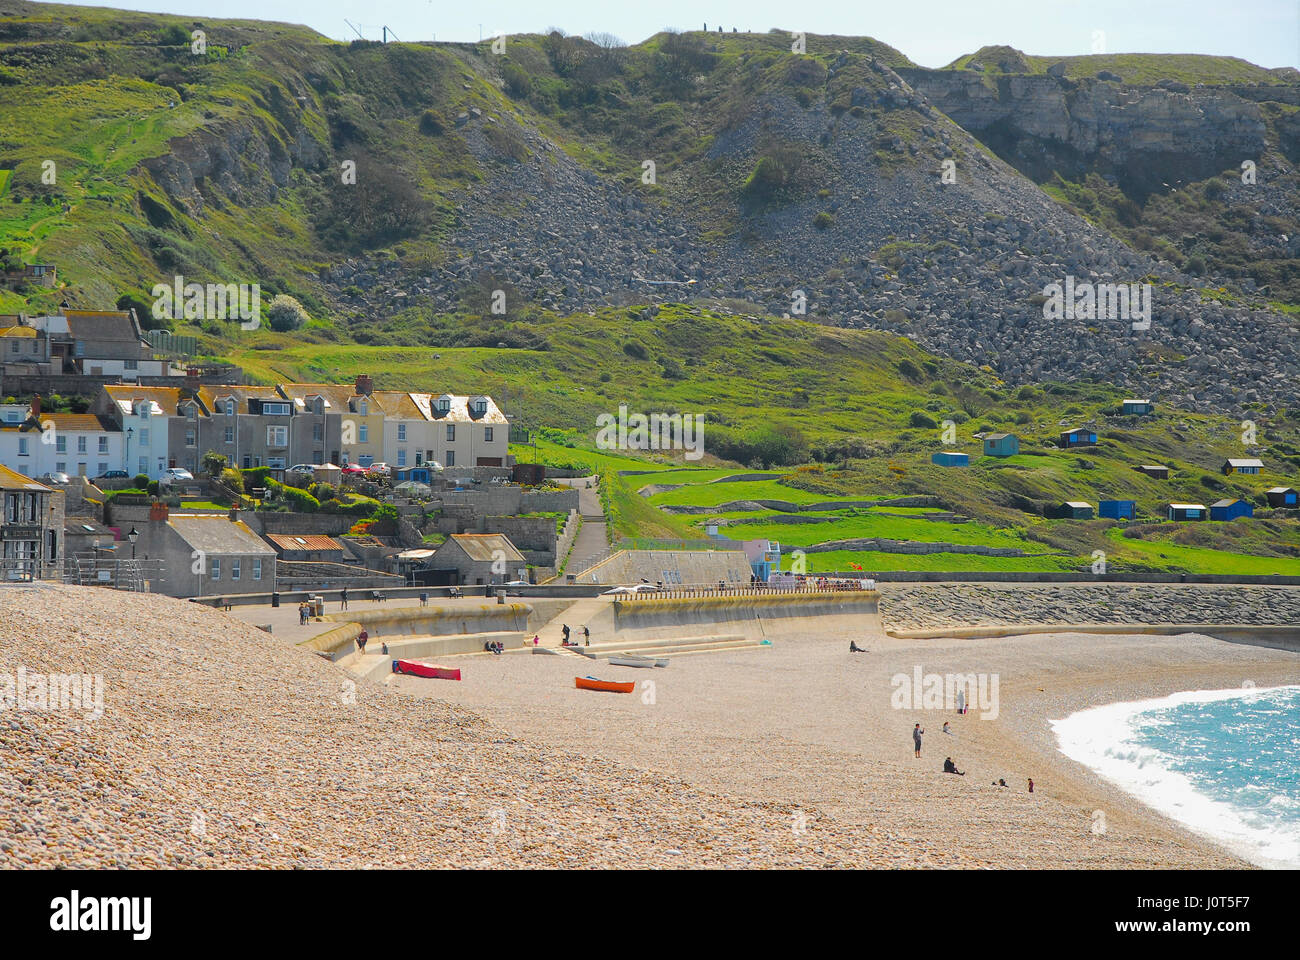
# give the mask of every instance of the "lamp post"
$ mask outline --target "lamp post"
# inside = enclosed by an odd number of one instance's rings
[[[133,526],[126,536],[132,547],[132,560],[136,560],[136,544],[139,534],[135,527]]]
[[[130,456],[129,445],[134,433],[134,427],[128,427],[126,434],[126,445],[124,455],[123,468],[124,472],[130,473]]]

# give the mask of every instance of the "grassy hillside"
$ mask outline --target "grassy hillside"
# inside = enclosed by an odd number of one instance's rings
[[[1071,79],[1095,78],[1099,73],[1111,73],[1132,84],[1153,84],[1165,79],[1190,84],[1282,83],[1277,73],[1235,57],[1183,54],[1151,54],[1129,53],[1059,56],[1027,55],[1008,46],[986,46],[973,53],[960,57],[943,69],[969,69],[972,63],[979,63],[986,74],[1046,74],[1048,68],[1056,64],[1064,64],[1064,76]]]

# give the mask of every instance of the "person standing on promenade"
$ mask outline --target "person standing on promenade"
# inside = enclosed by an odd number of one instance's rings
[[[589,636],[590,638],[589,630],[585,624],[582,629],[584,637],[585,645],[589,646],[590,644]]]
[[[916,723],[912,734],[914,743],[915,757],[921,758],[922,741],[922,737],[925,731],[921,727],[919,723]]]
[[[341,610],[346,611],[348,608],[348,592],[346,588],[343,588],[340,594]]]
[[[369,638],[367,631],[363,628],[358,635],[357,640],[360,653],[364,655],[366,644]]]

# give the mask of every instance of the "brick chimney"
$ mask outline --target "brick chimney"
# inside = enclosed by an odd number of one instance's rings
[[[192,395],[197,394],[201,386],[200,373],[199,368],[187,368],[184,379],[183,388]]]
[[[166,503],[159,501],[154,501],[151,505],[149,519],[151,523],[156,522],[167,523],[169,516],[169,508]]]
[[[30,412],[33,419],[39,419],[41,412],[41,399],[39,394],[34,394],[30,404]]]
[[[371,396],[373,392],[373,382],[370,375],[357,375],[355,387],[355,391],[358,396]]]

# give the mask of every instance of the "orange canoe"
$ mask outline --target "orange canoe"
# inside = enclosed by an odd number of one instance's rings
[[[605,681],[592,677],[579,677],[574,680],[577,688],[600,691],[623,693],[633,693],[635,686],[635,682],[621,682]]]

